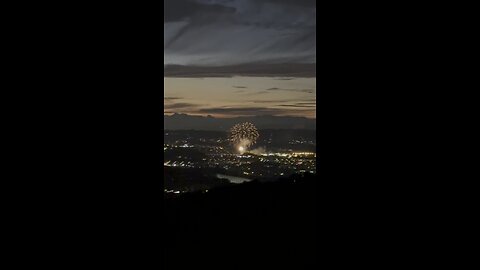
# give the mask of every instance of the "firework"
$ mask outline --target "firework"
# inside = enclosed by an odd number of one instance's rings
[[[237,124],[231,128],[230,133],[230,140],[233,145],[237,147],[238,151],[242,153],[246,151],[248,147],[256,143],[259,136],[259,134],[255,126],[248,122],[244,122],[246,123]]]

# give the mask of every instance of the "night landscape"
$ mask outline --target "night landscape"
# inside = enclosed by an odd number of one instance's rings
[[[238,1],[166,0],[164,4],[164,130],[163,183],[166,250],[164,255],[167,269],[186,269],[190,266],[218,267],[224,269],[248,269],[260,266],[271,267],[287,266],[296,269],[310,269],[316,265],[316,198],[318,175],[316,131],[316,1]]]

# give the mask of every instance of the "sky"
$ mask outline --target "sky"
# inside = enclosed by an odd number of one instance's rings
[[[316,16],[315,1],[309,0],[164,0],[164,114],[181,113],[219,117],[253,116],[258,115],[299,116],[315,118],[316,90]]]

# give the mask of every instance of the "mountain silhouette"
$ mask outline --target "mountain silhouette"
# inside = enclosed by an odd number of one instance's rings
[[[303,117],[283,116],[272,116],[268,115],[260,116],[238,117],[230,118],[217,118],[210,116],[199,116],[176,113],[170,116],[164,114],[164,130],[202,130],[223,131],[227,130],[237,123],[244,122],[251,122],[259,129],[301,129],[316,130],[316,120]]]
[[[165,246],[166,269],[316,269],[317,217],[317,177],[311,173],[304,175],[295,175],[272,182],[264,183],[257,181],[241,184],[214,188],[206,193],[199,192],[186,194],[177,198],[164,198]]]

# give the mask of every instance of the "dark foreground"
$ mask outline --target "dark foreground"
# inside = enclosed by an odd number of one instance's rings
[[[256,269],[263,266],[265,270],[280,267],[288,267],[292,269],[314,269],[317,253],[315,246],[317,241],[316,222],[316,180],[314,175],[304,176],[295,176],[272,183],[260,183],[254,182],[211,190],[207,193],[188,194],[176,199],[167,199],[165,205],[166,223],[166,269],[185,269],[190,266],[199,269]]]

